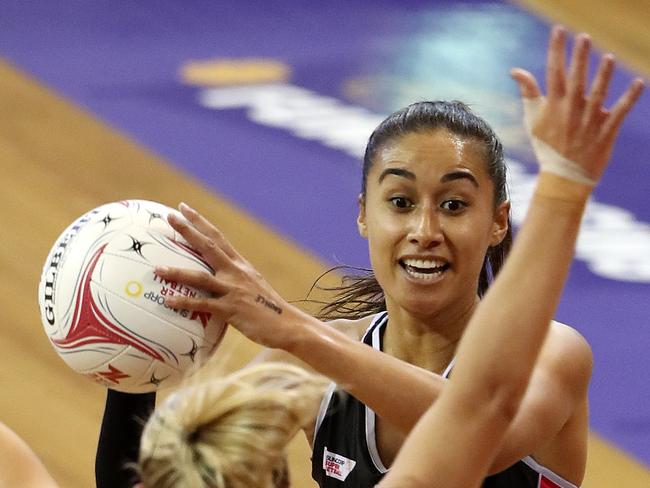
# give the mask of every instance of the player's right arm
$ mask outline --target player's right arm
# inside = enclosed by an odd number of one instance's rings
[[[292,364],[327,376],[338,384],[338,386],[368,405],[380,416],[408,433],[420,417],[443,390],[446,379],[371,348],[361,342],[361,338],[375,315],[356,320],[338,319],[327,322],[327,327],[324,327],[314,335],[309,334],[299,341],[304,346],[290,353],[280,348],[266,348],[255,357],[250,365],[258,364],[262,362],[282,362]],[[312,422],[303,429],[310,445],[312,444],[316,419],[319,412],[315,409]],[[393,393],[387,395],[387,390]]]
[[[59,488],[38,457],[21,438],[4,424],[0,421],[0,488]]]

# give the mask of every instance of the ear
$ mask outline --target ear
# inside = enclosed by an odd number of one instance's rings
[[[509,227],[510,203],[509,201],[505,201],[500,204],[497,207],[494,214],[494,220],[492,228],[492,235],[490,241],[490,246],[496,246],[500,244],[506,235]]]
[[[359,206],[359,212],[357,220],[358,232],[362,237],[367,238],[366,214],[365,199],[364,194],[359,194],[358,200]]]

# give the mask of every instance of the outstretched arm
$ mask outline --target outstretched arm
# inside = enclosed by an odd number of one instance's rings
[[[506,264],[475,312],[459,345],[454,375],[438,400],[421,419],[406,441],[382,487],[402,486],[407,478],[414,486],[443,487],[465,487],[479,486],[505,437],[508,427],[515,417],[560,295],[570,265],[583,211],[593,188],[606,168],[618,129],[624,117],[641,93],[642,83],[637,79],[609,112],[602,105],[612,72],[613,60],[611,56],[604,57],[590,91],[585,94],[589,40],[584,34],[577,37],[569,73],[564,68],[565,31],[557,26],[552,32],[548,68],[548,96],[543,98],[534,77],[523,70],[513,70],[513,77],[518,81],[528,112],[527,117],[540,167],[540,172],[530,208]],[[471,467],[462,461],[471,452]]]

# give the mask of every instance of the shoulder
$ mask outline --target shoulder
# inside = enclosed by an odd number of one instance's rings
[[[586,386],[590,379],[593,366],[593,354],[590,346],[587,341],[577,330],[563,323],[553,321],[539,357],[538,366],[547,370],[557,376],[564,378],[576,387]]]
[[[554,352],[563,355],[565,360],[568,359],[566,355],[574,356],[578,359],[590,359],[592,356],[591,348],[586,339],[575,329],[568,325],[556,321],[552,321],[546,341],[544,345],[544,352],[549,353]]]

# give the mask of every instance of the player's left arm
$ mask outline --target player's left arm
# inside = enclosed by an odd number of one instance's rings
[[[501,471],[528,455],[534,454],[538,450],[545,447],[559,435],[563,428],[578,415],[586,415],[587,396],[593,361],[591,349],[586,340],[574,330],[561,324],[554,324],[549,333],[532,374],[530,382],[516,415],[506,432],[503,443],[490,468],[490,474]],[[573,452],[563,451],[563,456],[574,455],[586,459],[586,438],[582,446],[576,445],[572,447]]]

